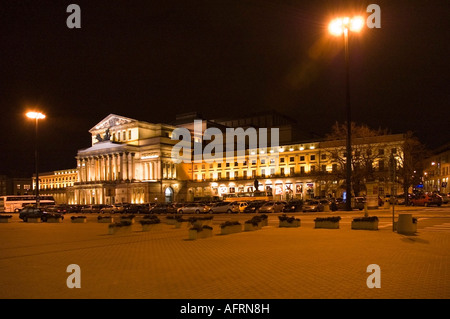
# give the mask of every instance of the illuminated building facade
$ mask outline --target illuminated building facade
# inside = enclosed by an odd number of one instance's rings
[[[429,192],[438,192],[442,194],[446,194],[450,193],[449,178],[450,180],[450,144],[447,144],[436,150],[433,155],[425,160],[424,167],[424,191]]]
[[[45,195],[53,196],[57,204],[64,204],[69,202],[72,200],[68,196],[67,190],[75,184],[78,180],[78,173],[76,167],[71,169],[59,170],[49,172],[39,173],[39,194],[44,196]],[[36,187],[36,179],[34,174],[33,179],[33,191]]]
[[[345,140],[314,140],[299,142],[288,142],[292,137],[291,132],[293,123],[283,118],[270,122],[260,116],[251,118],[245,122],[246,127],[259,126],[266,123],[282,128],[284,132],[280,143],[275,147],[259,147],[255,149],[245,148],[245,156],[236,157],[231,161],[202,162],[177,163],[172,157],[172,149],[180,140],[171,138],[174,130],[181,127],[191,131],[191,146],[198,142],[203,147],[209,142],[202,139],[202,133],[196,132],[193,124],[195,119],[201,120],[201,132],[213,126],[223,131],[233,122],[202,119],[197,113],[179,115],[173,124],[156,124],[111,114],[101,121],[90,130],[91,147],[79,150],[76,157],[77,165],[76,169],[45,173],[40,177],[42,194],[55,194],[59,190],[65,190],[65,202],[71,204],[101,204],[188,201],[206,197],[220,197],[239,192],[250,192],[255,190],[255,180],[258,180],[258,190],[271,191],[275,199],[286,200],[293,198],[304,199],[320,196],[341,197],[345,189],[344,166],[341,159],[345,157]],[[391,156],[400,161],[403,155],[401,149],[405,137],[401,134],[355,139],[353,142],[354,158],[358,158],[359,153],[371,154],[372,184],[372,193],[382,195],[390,193],[391,186],[388,174],[388,164]],[[258,126],[251,124],[256,117]],[[367,189],[361,188],[361,196]]]
[[[170,137],[172,132],[175,127],[167,124],[155,124],[111,114],[90,129],[92,145],[86,149],[79,150],[76,157],[77,161],[77,182],[68,191],[69,203],[86,204],[144,203],[158,201],[184,200],[178,194],[182,186],[183,177],[179,176],[178,168],[171,159],[171,150],[176,141],[172,141]]]
[[[250,159],[252,154],[248,151],[244,159],[231,163],[200,163],[184,164],[185,169],[190,177],[188,184],[188,199],[193,200],[197,198],[215,196],[222,196],[239,192],[251,192],[255,190],[254,181],[258,179],[258,190],[271,191],[275,199],[288,200],[293,198],[302,199],[309,199],[315,197],[341,197],[345,189],[344,167],[341,162],[345,152],[345,141],[314,141],[299,143],[282,144],[276,149],[267,148],[255,150],[258,155],[258,159]],[[376,194],[383,195],[391,193],[392,182],[389,178],[389,159],[392,154],[398,163],[403,156],[401,149],[404,138],[402,134],[395,134],[359,139],[355,139],[352,145],[355,152],[374,153],[371,157],[371,166],[373,170],[371,182],[376,187],[372,191]],[[361,195],[367,193],[364,186],[361,190]]]

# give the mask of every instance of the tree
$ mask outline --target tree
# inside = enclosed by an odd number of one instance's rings
[[[426,148],[412,132],[408,131],[404,136],[404,141],[401,147],[401,151],[398,157],[398,166],[397,175],[402,186],[405,197],[405,204],[409,204],[408,191],[411,186],[417,185],[420,181],[421,172],[423,171],[423,163],[429,152]]]
[[[359,126],[352,122],[351,124],[352,136],[352,161],[351,165],[352,169],[352,189],[355,196],[360,196],[361,192],[365,190],[365,182],[374,180],[381,177],[386,172],[380,168],[377,172],[374,169],[375,163],[384,158],[384,154],[380,154],[378,150],[386,148],[387,144],[378,137],[389,134],[388,130],[380,128],[376,130],[371,128],[364,124]],[[335,172],[338,180],[346,180],[346,155],[345,142],[347,134],[347,127],[346,123],[340,124],[337,121],[333,126],[330,133],[326,135],[327,141],[334,141],[334,143],[330,143],[326,149],[332,161],[339,167]]]

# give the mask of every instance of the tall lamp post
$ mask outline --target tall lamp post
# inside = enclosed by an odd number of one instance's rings
[[[36,181],[35,186],[36,204],[36,208],[40,208],[39,189],[39,181],[38,150],[38,121],[45,118],[45,115],[39,112],[33,112],[35,111],[26,113],[26,116],[31,119],[35,119],[35,169]]]
[[[330,22],[328,29],[331,34],[335,36],[343,36],[344,43],[346,76],[346,116],[347,120],[346,155],[346,210],[351,212],[352,208],[351,202],[352,194],[351,180],[352,168],[351,128],[351,115],[350,92],[349,67],[349,48],[348,44],[349,32],[360,32],[364,24],[364,19],[358,15],[352,18],[346,17],[336,18]]]

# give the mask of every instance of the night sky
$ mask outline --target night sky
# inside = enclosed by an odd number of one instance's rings
[[[89,129],[111,113],[155,123],[174,121],[177,114],[196,111],[208,118],[240,115],[260,111],[275,109],[297,120],[299,130],[306,136],[319,136],[329,132],[334,122],[345,120],[345,72],[342,39],[333,37],[327,33],[328,21],[343,12],[359,12],[367,17],[366,8],[371,2],[381,6],[381,29],[368,29],[350,38],[350,73],[353,120],[377,128],[388,128],[393,134],[412,130],[431,150],[450,141],[449,77],[450,35],[449,0],[405,1],[340,1],[198,0],[97,1],[39,1],[3,0],[0,6],[0,70],[2,78],[0,85],[1,130],[0,173],[12,176],[30,176],[34,171],[34,122],[25,117],[25,112],[35,106],[47,114],[47,118],[39,123],[40,172],[76,167],[76,150],[90,146]],[[67,6],[76,2],[81,8],[81,29],[70,29],[66,26]]]

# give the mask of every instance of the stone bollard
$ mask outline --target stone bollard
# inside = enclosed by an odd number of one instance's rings
[[[417,229],[417,222],[412,216],[412,214],[399,214],[397,225],[397,232],[401,234],[412,234],[416,233]]]

